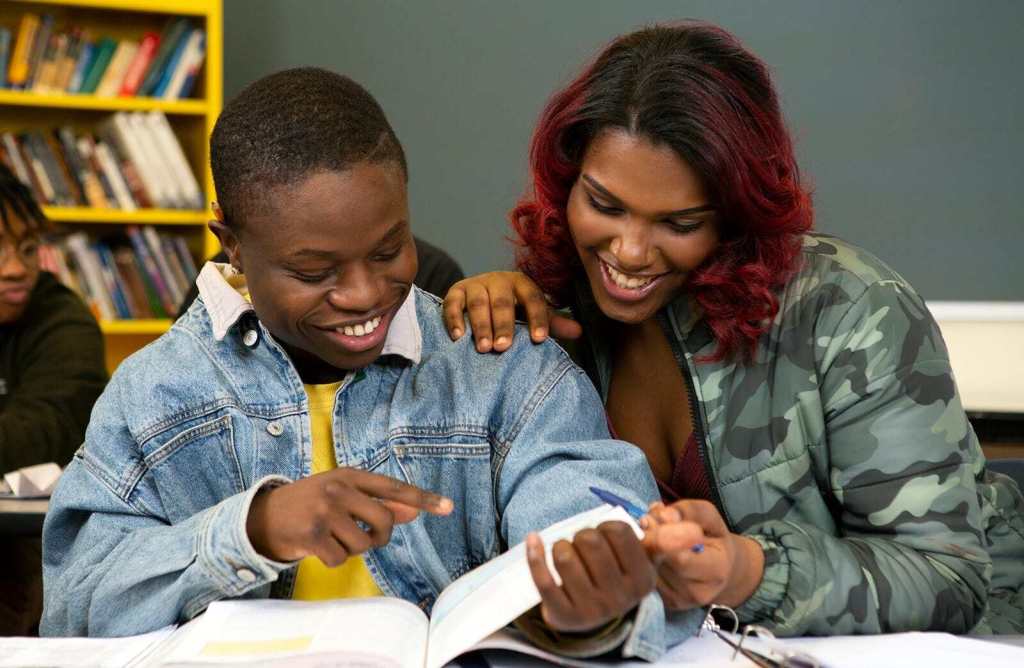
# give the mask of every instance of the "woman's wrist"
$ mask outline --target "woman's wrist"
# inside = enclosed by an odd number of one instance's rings
[[[738,607],[747,601],[757,590],[760,585],[764,573],[765,557],[763,550],[758,542],[740,534],[731,534],[730,539],[733,544],[736,557],[734,563],[733,574],[725,588],[721,593],[719,603],[734,608]]]

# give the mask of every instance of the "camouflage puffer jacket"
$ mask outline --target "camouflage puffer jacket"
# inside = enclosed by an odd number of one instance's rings
[[[742,621],[761,623],[780,635],[820,635],[932,630],[954,632],[1023,633],[1024,625],[1024,498],[1010,478],[987,471],[980,446],[961,405],[941,335],[925,304],[904,279],[872,255],[835,238],[814,234],[805,236],[801,269],[780,292],[780,311],[752,363],[696,362],[714,351],[715,341],[685,297],[671,304],[661,315],[693,398],[694,423],[718,508],[733,531],[756,539],[766,551],[765,573],[759,589],[738,611]],[[585,288],[575,310],[587,334],[582,363],[606,398],[611,365],[599,313]]]

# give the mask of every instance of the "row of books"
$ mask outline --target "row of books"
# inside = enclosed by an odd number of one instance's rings
[[[54,31],[54,16],[27,12],[22,15],[15,37],[8,28],[0,28],[0,86],[42,94],[63,93],[93,94],[104,97],[129,96],[149,96],[171,100],[188,98],[191,94],[205,58],[206,33],[185,18],[171,19],[161,33],[148,32],[138,40],[116,40],[110,37],[93,38],[89,30],[73,25],[62,32]]]
[[[98,319],[139,319],[174,317],[197,275],[196,267],[184,237],[180,235],[159,231],[150,226],[127,226],[122,234],[93,240],[84,232],[76,232],[43,246],[40,250],[40,266],[57,276],[63,283],[80,294]]]
[[[99,124],[96,133],[79,132],[67,125],[49,132],[37,130],[0,133],[0,157],[24,184],[31,188],[39,202],[55,206],[84,206],[132,211],[142,207],[200,210],[205,207],[205,199],[176,135],[162,112],[118,112]]]

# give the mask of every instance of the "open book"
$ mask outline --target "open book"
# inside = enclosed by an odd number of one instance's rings
[[[276,600],[214,602],[201,617],[181,628],[163,653],[162,665],[183,665],[241,663],[248,665],[314,666],[340,663],[344,665],[440,668],[538,604],[541,598],[530,575],[524,542],[459,578],[443,590],[435,602],[430,618],[414,604],[394,597],[309,602]],[[619,507],[604,505],[561,521],[541,531],[551,572],[557,577],[551,561],[551,546],[557,541],[610,520],[626,521],[642,537],[642,532],[629,515]]]
[[[500,629],[541,602],[526,559],[524,542],[452,582],[437,598],[430,619],[419,607],[402,599],[386,597],[319,601],[261,600],[214,601],[202,615],[173,631],[107,641],[76,639],[75,655],[48,661],[41,654],[47,639],[20,648],[31,653],[33,665],[82,665],[75,660],[92,644],[95,652],[118,657],[115,665],[146,666],[230,665],[306,667],[343,665],[364,668],[440,668],[456,657],[477,648],[497,647],[562,661]],[[571,538],[579,531],[612,520],[627,522],[640,537],[641,530],[622,508],[604,505],[563,520],[540,532],[553,576],[559,579],[551,561],[551,546],[559,540]],[[134,641],[133,660],[125,661],[125,646]],[[108,665],[99,659],[89,665]],[[8,664],[0,656],[0,668]],[[56,653],[61,640],[52,645]]]

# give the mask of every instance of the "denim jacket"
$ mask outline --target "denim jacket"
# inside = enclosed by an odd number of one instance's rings
[[[84,442],[54,492],[44,529],[45,610],[40,630],[45,636],[138,634],[195,617],[216,599],[291,596],[296,563],[277,563],[258,554],[247,539],[245,523],[250,502],[260,487],[276,480],[294,480],[311,474],[311,437],[307,395],[290,359],[229,282],[231,269],[208,263],[200,276],[200,300],[163,336],[122,363],[96,405]],[[599,485],[644,505],[658,496],[642,451],[609,437],[600,398],[585,375],[556,344],[529,345],[525,331],[516,331],[522,341],[503,356],[478,355],[469,336],[452,343],[444,330],[437,298],[414,288],[389,330],[384,354],[370,366],[348,376],[336,395],[333,430],[337,465],[367,469],[446,495],[454,501],[456,511],[446,518],[423,514],[411,523],[395,526],[390,542],[363,555],[369,570],[383,593],[409,600],[429,612],[439,592],[454,579],[524,539],[527,533],[596,505],[587,486]],[[652,660],[665,649],[666,627],[661,599],[652,592],[625,625],[580,653],[595,654],[611,650]],[[699,614],[672,625],[675,639],[691,634]]]

